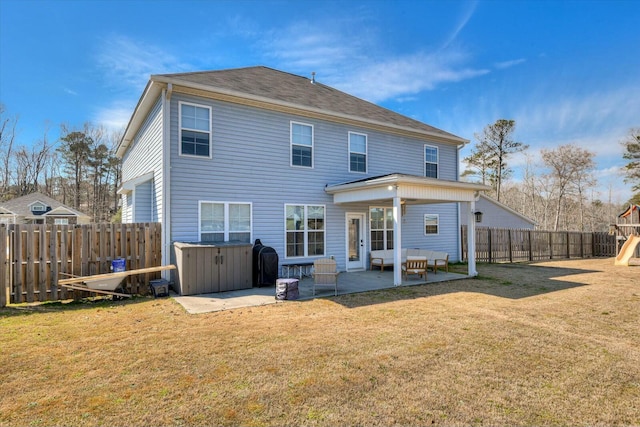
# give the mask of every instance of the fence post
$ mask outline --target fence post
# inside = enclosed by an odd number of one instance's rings
[[[530,262],[533,261],[533,255],[532,250],[533,252],[531,234],[531,230],[528,230],[527,234],[528,236],[528,244],[529,256],[529,260]]]
[[[0,224],[0,307],[4,307],[7,305],[9,284],[9,257],[10,255],[8,250],[9,246],[8,242],[9,234],[8,228],[6,224]]]
[[[509,262],[511,263],[513,262],[512,247],[512,236],[511,229],[508,229],[508,235],[507,233],[508,241],[508,248]]]
[[[552,232],[549,231],[548,233],[549,251],[549,259],[553,259],[553,236]]]
[[[566,242],[567,254],[567,258],[571,258],[571,252],[570,237],[570,233],[568,232],[566,232]]]
[[[493,257],[492,238],[492,230],[491,228],[487,228],[488,238],[487,236],[488,248],[488,259],[489,263],[492,263],[493,261]]]

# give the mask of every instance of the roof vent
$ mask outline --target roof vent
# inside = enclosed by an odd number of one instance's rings
[[[317,83],[316,82],[315,78],[316,72],[312,72],[311,75],[312,75],[311,79],[311,83],[313,84]]]

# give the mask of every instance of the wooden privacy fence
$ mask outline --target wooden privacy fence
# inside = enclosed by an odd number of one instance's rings
[[[504,262],[535,261],[564,258],[581,258],[605,256],[616,256],[616,237],[604,232],[565,232],[543,231],[523,229],[507,229],[483,227],[476,227],[476,262]],[[462,226],[462,260],[468,260],[467,231],[466,226]]]
[[[80,291],[71,291],[57,285],[57,279],[75,276],[85,276],[110,272],[112,259],[125,258],[127,270],[159,266],[161,262],[161,223],[137,223],[132,224],[45,225],[12,225],[0,224],[0,307],[13,303],[41,301],[52,301],[77,297],[87,294]],[[149,280],[158,277],[159,273],[128,276],[122,283],[127,292],[135,294],[147,294]]]

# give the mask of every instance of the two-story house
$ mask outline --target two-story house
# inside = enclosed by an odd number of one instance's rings
[[[251,241],[257,240],[276,249],[281,263],[334,256],[341,272],[367,268],[370,249],[395,249],[396,266],[400,264],[400,247],[446,250],[453,262],[460,258],[460,209],[473,213],[475,199],[488,187],[459,181],[459,150],[469,141],[337,90],[308,78],[260,66],[218,71],[152,75],[136,107],[116,153],[123,161],[121,189],[124,222],[159,221],[163,224],[163,261],[169,264],[173,241]],[[475,275],[475,259],[469,262],[469,274]],[[401,284],[400,269],[396,268],[395,284]],[[470,242],[473,246],[473,227],[469,227]]]

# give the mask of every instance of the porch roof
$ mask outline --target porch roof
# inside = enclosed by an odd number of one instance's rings
[[[325,192],[333,195],[335,204],[361,202],[386,202],[398,196],[405,204],[417,204],[451,202],[471,202],[477,199],[481,191],[489,191],[490,187],[479,184],[445,180],[397,173],[367,178],[360,180],[325,186]]]

